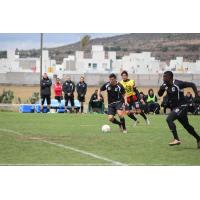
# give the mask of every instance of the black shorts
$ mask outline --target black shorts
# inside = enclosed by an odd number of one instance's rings
[[[78,95],[78,100],[81,102],[85,102],[85,96]]]
[[[61,96],[55,96],[55,99],[58,100],[59,103],[61,103]]]
[[[187,116],[188,111],[188,107],[183,105],[184,106],[180,106],[178,107],[173,109],[171,113],[173,113],[177,118],[177,119],[182,117]]]
[[[117,110],[123,110],[123,104],[124,106],[123,102],[118,102],[110,104],[108,106],[108,113],[106,114],[110,115],[114,115],[113,116],[117,113]]]
[[[47,105],[50,105],[51,101],[50,95],[42,95],[41,98],[42,99],[41,103],[43,106],[46,98]]]

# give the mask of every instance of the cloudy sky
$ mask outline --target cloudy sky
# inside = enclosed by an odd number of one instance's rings
[[[40,34],[38,33],[0,33],[0,50],[17,49],[15,48],[22,49],[27,49],[40,48]],[[119,35],[119,33],[45,33],[44,36],[44,47],[55,47],[64,45],[80,41],[80,39],[83,35],[88,34],[93,38],[104,37]]]

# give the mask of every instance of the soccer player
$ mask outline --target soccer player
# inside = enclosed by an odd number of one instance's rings
[[[46,98],[47,104],[47,112],[51,111],[50,110],[51,96],[51,88],[52,82],[49,78],[47,74],[48,73],[44,73],[42,79],[40,83],[41,99],[42,99],[41,104],[41,112],[44,112],[44,104]]]
[[[125,89],[126,95],[125,95],[127,99],[127,103],[128,103],[125,108],[128,116],[129,117],[133,120],[134,120],[134,126],[136,126],[139,122],[137,118],[136,118],[134,114],[134,110],[141,115],[144,119],[146,123],[147,124],[149,125],[150,123],[148,119],[145,114],[141,108],[141,103],[145,104],[144,103],[142,99],[140,99],[140,95],[138,90],[137,89],[135,85],[135,81],[128,78],[128,72],[126,71],[124,71],[121,73],[122,81],[119,82],[123,85],[123,86]]]
[[[85,101],[85,97],[87,90],[87,85],[84,80],[84,78],[82,75],[80,78],[80,82],[78,83],[76,87],[78,95],[78,99],[81,103],[81,113],[83,113],[84,108],[83,104]]]
[[[165,71],[163,77],[163,82],[164,82],[160,87],[158,94],[161,97],[164,93],[166,90],[169,99],[172,110],[172,111],[168,116],[166,120],[169,127],[173,135],[174,139],[173,141],[168,144],[171,146],[178,145],[182,144],[178,136],[176,128],[174,121],[177,119],[188,132],[190,134],[196,139],[197,143],[197,148],[200,148],[200,137],[194,129],[190,124],[188,120],[187,111],[187,103],[184,97],[184,94],[183,89],[188,87],[192,88],[196,96],[198,95],[197,93],[197,89],[195,84],[191,82],[186,82],[178,80],[174,80],[173,77],[173,73],[170,71]]]
[[[123,133],[127,133],[125,122],[125,120],[123,110],[124,100],[126,104],[126,100],[124,97],[125,93],[125,89],[123,87],[116,79],[116,75],[114,74],[110,74],[109,77],[109,82],[105,83],[98,91],[98,99],[100,102],[101,98],[101,92],[106,90],[107,91],[108,101],[108,120],[114,124],[117,124],[119,127],[122,132],[123,130]],[[121,121],[119,121],[114,117],[117,113],[118,115]]]
[[[74,112],[74,96],[75,86],[74,82],[72,82],[70,77],[69,76],[65,79],[67,80],[63,83],[62,89],[64,93],[65,101],[65,109],[66,113],[67,111],[68,102],[70,101],[72,109],[71,108],[71,112]]]

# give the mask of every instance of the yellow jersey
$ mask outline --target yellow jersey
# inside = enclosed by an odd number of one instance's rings
[[[129,79],[126,81],[122,81],[124,80],[120,81],[120,82],[124,88],[126,93],[127,98],[128,97],[136,95],[135,94],[134,90],[133,89],[135,86],[135,81],[133,80],[129,80]]]

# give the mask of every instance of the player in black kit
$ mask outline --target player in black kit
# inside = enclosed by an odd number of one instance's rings
[[[169,127],[174,137],[174,140],[168,145],[172,146],[181,144],[181,142],[178,136],[176,128],[174,121],[177,119],[188,132],[190,134],[196,139],[197,143],[197,148],[200,148],[200,137],[194,129],[189,123],[187,113],[187,103],[184,97],[184,94],[183,89],[189,87],[193,88],[192,89],[197,97],[197,89],[194,83],[181,81],[179,80],[174,80],[173,77],[173,73],[170,71],[166,71],[163,76],[163,80],[164,82],[161,86],[158,92],[158,95],[161,96],[163,95],[165,91],[166,91],[169,98],[169,101],[172,111],[168,116],[166,120]]]
[[[101,92],[106,90],[107,91],[108,99],[108,117],[109,121],[113,123],[118,125],[120,129],[120,131],[123,131],[123,133],[127,133],[126,128],[124,114],[123,109],[124,111],[124,103],[128,103],[126,102],[126,98],[124,98],[125,94],[125,90],[123,86],[116,80],[116,75],[114,74],[110,74],[109,77],[109,82],[106,83],[99,89],[98,94],[98,98],[100,101]],[[118,114],[120,121],[118,121],[115,117],[114,119],[115,114]]]

